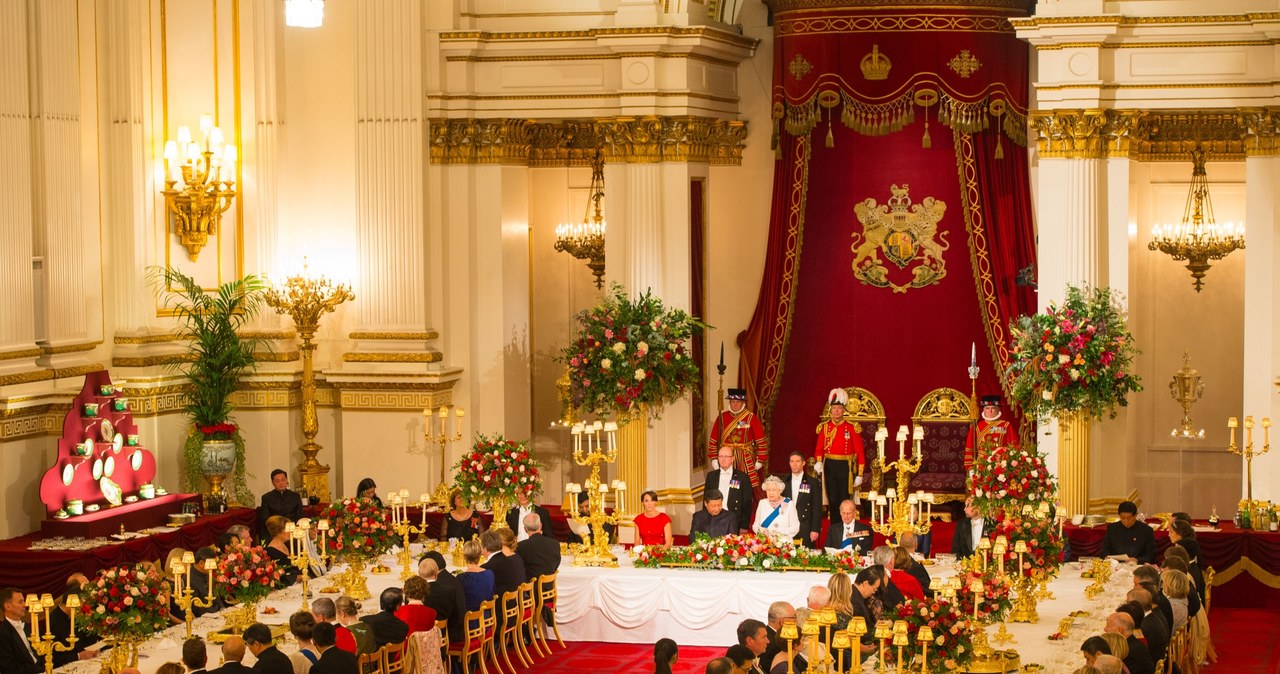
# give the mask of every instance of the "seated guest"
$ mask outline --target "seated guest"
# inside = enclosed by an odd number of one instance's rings
[[[899,546],[892,549],[894,554],[893,567],[891,575],[891,581],[902,593],[904,597],[919,600],[924,600],[924,593],[920,583],[908,570],[913,561],[905,549]]]
[[[1140,587],[1132,589],[1126,596],[1127,603],[1135,603],[1139,605],[1143,614],[1141,621],[1136,623],[1141,631],[1153,659],[1157,661],[1164,659],[1167,654],[1167,650],[1171,635],[1170,625],[1152,602],[1152,595],[1148,590]]]
[[[1189,619],[1194,619],[1201,608],[1201,602],[1185,560],[1186,553],[1184,549],[1179,546],[1173,545],[1168,548],[1165,558],[1161,566],[1162,570],[1166,571],[1170,570],[1185,574],[1191,583],[1188,588],[1187,601],[1187,614]],[[1181,557],[1169,554],[1170,551],[1181,553]],[[1162,572],[1162,585],[1163,583],[1163,571]]]
[[[290,616],[289,625],[289,631],[297,643],[298,650],[288,655],[293,667],[294,674],[307,674],[318,659],[319,655],[318,651],[312,640],[315,626],[318,624],[311,612],[299,611]]]
[[[779,636],[779,631],[785,621],[795,619],[796,610],[789,602],[779,601],[770,604],[767,614],[766,630],[769,640],[769,645],[760,659],[762,669],[771,670],[775,656],[781,652],[785,653],[785,643]]]
[[[208,660],[207,646],[204,640],[198,637],[194,637],[184,640],[182,648],[182,663],[189,674],[205,674]]]
[[[520,585],[526,582],[527,576],[522,559],[514,553],[514,549],[517,544],[515,532],[508,528],[503,528],[484,533],[480,541],[483,548],[488,552],[492,553],[484,565],[495,573],[495,590],[499,598],[503,593],[517,590]],[[499,548],[495,553],[490,547],[490,538],[496,538],[499,544]]]
[[[724,497],[724,506],[734,517],[739,527],[738,533],[746,533],[750,524],[751,508],[754,496],[748,473],[734,468],[735,451],[732,447],[722,446],[718,450],[716,463],[707,475],[704,484],[704,494],[714,489],[719,491]]]
[[[783,477],[784,487],[783,496],[790,499],[794,504],[800,527],[796,537],[801,540],[802,544],[810,548],[817,548],[821,533],[824,509],[823,505],[821,481],[817,476],[806,474],[806,457],[802,452],[792,451],[788,459],[790,473]]]
[[[33,649],[31,648],[24,622],[27,611],[24,594],[19,590],[11,587],[0,590],[0,601],[3,605],[5,620],[0,621],[0,672],[7,674],[37,674],[44,671],[43,658],[38,663]]]
[[[469,540],[480,535],[484,529],[483,523],[474,509],[470,507],[461,491],[455,489],[450,496],[450,501],[453,506],[443,519],[442,528],[440,536],[440,540]]]
[[[830,629],[837,631],[846,629],[854,614],[853,601],[854,589],[851,577],[846,573],[835,573],[829,578],[827,586],[830,592],[830,598],[825,608],[829,608],[835,610],[835,622]],[[837,662],[845,664],[852,663],[854,659],[849,649],[841,649],[831,648],[832,654]],[[826,635],[828,628],[822,626],[822,637],[824,642],[830,642]]]
[[[377,494],[377,486],[374,480],[369,477],[365,477],[359,482],[356,489],[356,494],[357,498],[369,499],[378,509],[384,508],[383,503]]]
[[[1127,641],[1125,637],[1118,633],[1104,632],[1100,636],[1106,643],[1109,650],[1109,654],[1123,661],[1128,657],[1129,650]]]
[[[266,523],[269,541],[265,549],[268,555],[283,571],[281,582],[285,586],[294,584],[297,580],[299,573],[298,569],[293,565],[289,552],[289,543],[292,532],[288,528],[289,521],[283,516],[275,515],[268,519]]]
[[[380,648],[388,644],[398,644],[404,642],[410,631],[409,625],[395,615],[401,607],[404,597],[403,591],[399,588],[391,587],[382,591],[379,597],[380,612],[369,616],[362,617],[361,621],[368,625],[374,637],[376,647]]]
[[[1095,635],[1087,638],[1083,643],[1081,647],[1081,651],[1086,665],[1093,666],[1098,655],[1111,653],[1110,647],[1105,639],[1100,636]]]
[[[840,523],[829,527],[824,547],[835,549],[853,548],[857,550],[859,554],[864,555],[871,553],[872,531],[868,525],[856,520],[856,507],[852,500],[845,500],[839,506]]]
[[[723,496],[716,488],[704,493],[704,508],[695,513],[692,518],[689,536],[691,541],[699,533],[715,538],[737,533],[738,527],[733,514],[723,508]]]
[[[974,554],[979,543],[986,533],[986,523],[980,509],[974,505],[971,497],[964,502],[963,517],[958,518],[954,530],[952,546],[952,552],[959,559],[966,558]]]
[[[654,674],[672,674],[672,668],[678,660],[678,646],[674,640],[667,638],[662,638],[655,643],[654,650]]]
[[[1135,587],[1144,588],[1150,594],[1152,606],[1147,608],[1154,608],[1159,611],[1164,618],[1166,626],[1173,625],[1173,613],[1168,599],[1160,589],[1160,570],[1151,566],[1143,565],[1134,569],[1133,578]]]
[[[419,576],[427,580],[431,588],[424,604],[436,610],[437,620],[447,620],[447,633],[452,641],[454,635],[462,635],[464,627],[464,615],[467,609],[467,601],[462,585],[456,576],[447,570],[443,557],[439,552],[431,551],[422,556],[418,570]]]
[[[276,515],[282,516],[294,522],[303,517],[303,506],[301,496],[288,488],[288,474],[283,469],[275,469],[271,473],[272,490],[262,495],[258,514],[259,529],[262,536],[267,537],[266,523],[269,518]]]
[[[867,633],[861,638],[860,647],[861,660],[864,660],[877,650],[877,643],[874,636],[875,617],[867,601],[877,592],[879,585],[882,581],[876,572],[869,569],[863,569],[853,578],[853,585],[854,591],[851,597],[852,614],[856,617],[862,617],[867,627]]]
[[[1188,594],[1191,589],[1189,576],[1179,571],[1168,570],[1161,572],[1161,586],[1165,595],[1170,603],[1174,620],[1170,631],[1175,632],[1187,624],[1188,616]]]
[[[1205,596],[1205,581],[1199,561],[1200,548],[1193,525],[1187,520],[1176,519],[1170,524],[1169,535],[1170,542],[1187,553],[1189,572],[1194,581],[1196,591],[1200,597]],[[1170,551],[1166,551],[1166,557]]]
[[[821,610],[826,607],[830,600],[830,590],[827,586],[812,586],[807,594],[806,607],[812,611]]]
[[[733,662],[726,657],[716,658],[708,662],[704,670],[705,674],[732,674],[733,670]]]
[[[241,636],[231,636],[222,644],[221,653],[223,664],[215,669],[209,670],[209,674],[247,674],[253,670],[241,663],[247,651],[245,642]]]
[[[1100,674],[1124,674],[1124,666],[1121,659],[1113,655],[1102,654],[1098,656],[1095,662],[1095,667]]]
[[[61,597],[57,601],[54,610],[47,614],[50,625],[50,630],[55,640],[61,643],[67,643],[71,633],[70,609],[66,605],[66,598],[74,594],[79,594],[82,586],[80,580],[76,579],[68,582]],[[73,649],[68,651],[55,651],[53,655],[53,663],[55,668],[79,660],[90,659],[98,655],[98,651],[87,648],[96,644],[100,640],[95,636],[85,632],[77,631],[77,640]]]
[[[1155,661],[1146,645],[1134,635],[1134,622],[1128,614],[1116,612],[1109,615],[1104,628],[1104,633],[1116,633],[1123,637],[1128,648],[1128,656],[1123,658],[1124,665],[1128,668],[1130,674],[1155,674]]]
[[[593,529],[586,519],[590,514],[589,494],[581,491],[577,496],[577,516],[569,519],[570,532],[567,539],[567,543],[589,545],[593,534]],[[601,525],[605,538],[611,540],[615,529],[614,525],[606,522]]]
[[[466,566],[466,570],[456,576],[462,587],[466,602],[466,611],[478,611],[482,603],[495,598],[495,575],[491,570],[481,567],[480,562],[482,551],[480,544],[472,539],[463,544],[463,553]]]
[[[535,581],[541,576],[557,573],[561,560],[560,542],[545,533],[544,525],[539,514],[531,512],[524,517],[523,524],[529,536],[517,545],[516,551],[523,563],[526,580]]]
[[[437,614],[434,609],[425,606],[424,601],[429,591],[429,585],[425,579],[415,575],[405,580],[403,590],[405,603],[395,610],[395,616],[409,626],[409,635],[419,632],[429,631],[435,627]]]
[[[545,508],[534,503],[530,495],[522,492],[517,495],[517,507],[511,509],[507,512],[506,521],[509,528],[516,533],[516,541],[524,541],[531,535],[524,525],[525,516],[532,514],[536,514],[542,524],[541,531],[548,532],[553,532],[553,524],[549,511]]]
[[[349,596],[344,595],[334,600],[338,621],[343,628],[336,630],[340,633],[343,629],[349,631],[356,644],[355,655],[361,655],[377,651],[379,647],[370,626],[360,620],[359,615],[362,605]],[[343,640],[339,635],[337,642],[341,644]]]
[[[264,623],[254,623],[245,629],[243,637],[247,649],[255,656],[256,660],[252,670],[256,674],[293,674],[293,666],[289,658],[285,655],[273,644],[273,640],[270,630]]]
[[[740,623],[737,629],[738,643],[730,647],[726,654],[740,670],[745,662],[749,662],[750,666],[743,670],[757,674],[762,672],[757,662],[768,646],[767,630],[765,624],[758,620],[752,619],[746,619]]]
[[[918,540],[915,534],[910,532],[905,532],[899,536],[899,544],[909,555],[909,564],[906,571],[912,575],[920,584],[926,598],[932,598],[934,593],[930,588],[931,578],[924,566],[916,557],[915,551]]]
[[[776,476],[771,476],[762,483],[766,497],[759,502],[756,513],[754,529],[755,533],[767,536],[778,541],[790,541],[794,539],[800,527],[793,503],[782,497],[783,481]]]
[[[1133,502],[1125,501],[1118,506],[1119,521],[1108,525],[1103,541],[1101,555],[1107,557],[1120,557],[1129,562],[1136,562],[1140,564],[1155,564],[1156,546],[1154,533],[1150,526],[1137,519],[1137,507]]]
[[[872,552],[873,564],[881,567],[884,578],[879,591],[878,596],[885,610],[893,613],[904,600],[904,594],[893,581],[894,554],[892,546],[882,545],[876,547]]]
[[[207,597],[209,593],[208,580],[208,574],[203,572],[205,562],[210,559],[219,559],[219,550],[211,546],[205,546],[197,549],[194,555],[195,564],[190,575],[190,585],[193,591],[193,596],[199,598]],[[205,614],[222,610],[225,606],[221,599],[215,598],[209,608],[201,608],[193,604],[191,608],[195,616],[199,617]]]
[[[156,674],[184,674],[185,672],[184,666],[178,662],[167,662],[160,665],[160,667],[156,669]]]
[[[311,614],[316,624],[327,623],[334,625],[338,647],[354,655],[357,651],[357,644],[354,636],[338,619],[335,601],[327,597],[320,597],[312,601],[311,608]]]
[[[357,657],[335,646],[335,631],[332,626],[326,623],[318,625],[313,632],[313,638],[315,645],[319,651],[319,657],[309,674],[350,674],[358,671]]]
[[[749,648],[740,644],[735,644],[727,650],[725,658],[733,664],[732,674],[762,674],[757,662],[756,658]]]
[[[669,516],[657,510],[658,498],[656,492],[647,490],[642,493],[641,499],[643,511],[634,518],[640,544],[647,546],[661,546],[669,549],[673,543],[673,538],[671,520]]]

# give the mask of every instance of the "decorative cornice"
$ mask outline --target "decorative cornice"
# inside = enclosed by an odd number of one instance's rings
[[[452,31],[439,33],[439,38],[442,43],[465,41],[482,41],[487,42],[510,41],[588,39],[623,36],[632,37],[648,36],[659,37],[697,37],[729,44],[739,48],[754,49],[759,41],[752,38],[705,26],[665,26],[661,27],[608,27],[579,30],[535,31]]]
[[[357,331],[349,333],[349,338],[353,340],[393,340],[416,341],[426,341],[438,339],[439,335],[438,331],[432,330],[422,332],[388,332],[366,331]]]
[[[54,373],[50,370],[35,370],[37,371],[21,372],[4,375],[0,375],[0,387],[27,383],[50,380],[54,378]]]
[[[1206,24],[1245,24],[1280,20],[1280,12],[1265,12],[1263,13],[1252,13],[1221,15],[1153,16],[1121,16],[1117,15],[1095,16],[1035,16],[1011,19],[1010,23],[1016,28],[1024,28],[1040,26],[1085,25],[1125,26],[1140,25],[1159,25],[1168,24],[1183,25]]]
[[[87,351],[91,351],[103,343],[100,339],[99,341],[73,344],[66,344],[55,346],[49,346],[41,345],[40,348],[43,353],[49,355]]]
[[[93,363],[65,368],[53,369],[53,378],[56,379],[79,377],[89,373],[103,371],[107,369],[102,363]]]
[[[255,352],[254,359],[260,362],[292,362],[300,359],[300,351],[295,350],[286,352]]]
[[[138,357],[132,356],[117,356],[112,358],[112,367],[147,367],[176,364],[184,362],[191,362],[193,357],[184,353],[176,353],[174,354],[162,354]]]
[[[647,116],[643,117],[613,117],[594,120],[574,120],[552,123],[512,119],[432,119],[430,126],[430,157],[433,164],[509,164],[539,166],[589,165],[596,148],[602,148],[606,161],[631,163],[698,162],[727,165],[740,165],[747,131],[745,121],[725,120],[694,116]]]
[[[1236,108],[1224,109],[1152,111],[1148,110],[1057,110],[1032,112],[1031,124],[1037,133],[1037,149],[1042,158],[1095,158],[1124,157],[1146,161],[1186,161],[1198,143],[1214,161],[1239,161],[1250,156],[1280,156],[1280,108]]]
[[[179,336],[172,333],[158,333],[137,336],[121,335],[117,335],[113,337],[113,343],[120,345],[137,345],[179,341]]]
[[[421,391],[430,392],[451,390],[454,386],[456,380],[441,382],[422,382],[418,381],[396,382],[345,381],[329,382],[334,388],[345,390],[392,391]]]
[[[899,8],[908,8],[917,7],[931,10],[948,9],[961,9],[968,10],[990,8],[1014,10],[1025,13],[1031,10],[1034,0],[950,0],[874,0],[763,0],[775,14],[794,11],[857,8],[880,9],[888,7]]]
[[[244,331],[238,334],[241,338],[246,339],[283,340],[293,339],[297,337],[297,332],[294,330],[275,330],[271,331]]]
[[[443,358],[442,353],[438,352],[349,352],[342,355],[343,362],[386,363],[430,363],[441,362]]]

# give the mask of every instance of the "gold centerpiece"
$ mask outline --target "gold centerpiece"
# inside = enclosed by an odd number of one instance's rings
[[[883,474],[891,468],[896,470],[897,488],[888,488],[883,496],[874,491],[869,492],[868,497],[872,505],[872,528],[878,533],[895,539],[903,533],[922,535],[930,532],[933,494],[923,492],[909,493],[911,475],[919,471],[922,461],[921,447],[925,429],[917,424],[911,434],[914,450],[914,458],[903,450],[909,434],[906,426],[900,426],[896,437],[899,447],[899,457],[896,461],[885,463],[884,444],[888,431],[883,427],[877,430],[876,437],[878,453],[873,465]]]
[[[585,490],[588,495],[588,515],[583,519],[592,528],[591,544],[574,557],[574,566],[618,567],[616,556],[609,549],[608,537],[604,529],[605,524],[617,524],[625,519],[622,495],[627,489],[625,482],[616,480],[611,484],[604,483],[600,477],[601,465],[614,462],[617,457],[617,424],[613,422],[602,422],[598,420],[592,423],[579,422],[570,429],[574,444],[573,459],[578,465],[591,467],[591,474],[583,485],[569,483],[566,488],[572,502],[576,502],[577,494]],[[611,487],[615,494],[615,508],[612,514],[605,512],[605,498]]]
[[[1014,586],[1019,593],[1009,617],[1012,622],[1033,623],[1038,622],[1037,601],[1037,580],[1038,572],[1030,577],[1023,572],[1023,559],[1028,550],[1026,542],[1018,539],[1014,544],[1014,552],[1017,556],[1017,566]]]
[[[1183,415],[1180,426],[1171,431],[1171,437],[1187,439],[1205,439],[1205,429],[1196,430],[1191,415],[1191,408],[1203,395],[1205,386],[1198,371],[1190,366],[1189,357],[1189,351],[1184,351],[1183,367],[1174,373],[1173,377],[1169,384],[1170,395],[1183,408]]]
[[[208,584],[206,598],[194,597],[194,591],[190,584],[190,574],[195,562],[194,552],[185,552],[181,558],[173,560],[170,568],[174,579],[173,598],[175,604],[185,612],[186,639],[193,637],[192,626],[195,608],[205,609],[210,608],[214,602],[214,572],[217,568],[217,559],[205,559],[202,570],[208,574]]]
[[[393,494],[390,502],[393,514],[392,521],[392,526],[397,535],[402,537],[401,550],[397,557],[402,569],[399,580],[403,581],[416,574],[416,570],[412,566],[412,554],[410,548],[410,535],[422,535],[427,529],[426,516],[426,509],[429,502],[430,494],[421,494],[419,504],[421,511],[421,524],[417,528],[410,523],[407,509],[409,505],[408,497],[409,493],[407,489],[402,489],[398,492]]]
[[[450,489],[446,476],[447,455],[449,445],[462,439],[462,421],[466,413],[460,408],[455,408],[453,433],[449,433],[448,426],[449,415],[447,406],[441,406],[438,410],[438,414],[434,414],[431,408],[424,409],[424,439],[426,444],[438,444],[440,453],[440,471],[439,480],[431,500],[437,505],[447,511],[454,506],[450,501]],[[425,509],[428,504],[425,500],[421,506]],[[425,527],[425,515],[422,526]]]
[[[298,466],[303,479],[303,488],[306,493],[323,501],[329,499],[328,466],[320,463],[315,457],[323,447],[314,441],[318,431],[318,418],[316,408],[316,388],[313,363],[316,346],[314,339],[322,315],[334,311],[338,305],[354,299],[354,295],[346,284],[335,284],[323,276],[309,276],[305,259],[302,273],[289,277],[266,291],[265,301],[279,313],[290,315],[294,321],[301,343],[300,349],[303,362],[302,393],[302,431],[305,439],[300,448],[306,459]]]

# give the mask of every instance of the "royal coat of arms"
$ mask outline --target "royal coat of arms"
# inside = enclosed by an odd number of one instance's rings
[[[855,205],[854,210],[863,231],[852,232],[854,259],[852,265],[854,274],[862,283],[876,287],[890,288],[896,293],[903,293],[912,288],[922,288],[939,282],[946,274],[943,252],[950,248],[944,233],[938,233],[938,225],[945,213],[945,203],[928,196],[919,204],[911,203],[908,184],[896,185],[890,187],[891,197],[884,206],[869,198]],[[902,278],[899,283],[892,277],[896,275],[881,261],[881,254],[901,271],[910,268],[910,278]]]

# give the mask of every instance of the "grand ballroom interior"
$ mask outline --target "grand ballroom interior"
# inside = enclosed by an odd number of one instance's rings
[[[1113,516],[1123,501],[1150,517],[1175,512],[1231,523],[1242,499],[1280,500],[1280,452],[1269,453],[1269,421],[1280,416],[1280,12],[1275,0],[326,0],[319,26],[293,26],[284,0],[0,0],[0,505],[0,539],[35,540],[54,512],[42,484],[72,474],[83,406],[104,383],[126,402],[138,469],[170,493],[207,490],[188,483],[187,348],[158,268],[178,269],[208,291],[253,274],[278,290],[297,278],[350,291],[302,324],[297,310],[269,303],[242,324],[258,358],[231,395],[251,502],[271,490],[274,468],[320,504],[352,496],[367,477],[383,492],[431,493],[481,434],[521,440],[541,464],[540,502],[563,507],[592,471],[574,458],[563,352],[578,337],[575,317],[612,293],[649,294],[707,324],[686,346],[700,373],[687,394],[623,425],[623,450],[603,475],[626,484],[608,503],[634,515],[650,489],[680,535],[703,505],[708,443],[727,389],[743,388],[767,435],[769,473],[787,474],[789,451],[810,454],[833,387],[849,390],[871,456],[876,428],[929,426],[916,488],[932,492],[940,522],[963,516],[963,440],[982,396],[1003,395],[1004,411],[1057,478],[1060,514]],[[1013,321],[1063,301],[1070,286],[1112,289],[1122,301],[1137,351],[1131,368],[1142,384],[1111,417],[1033,422],[1008,404]],[[1280,610],[1280,541],[1266,554],[1260,538],[1234,553],[1224,607]],[[1202,215],[1206,230],[1237,244],[1195,271],[1165,245]],[[222,192],[212,205],[192,206],[192,170],[213,156]],[[596,251],[566,250],[570,236],[597,233]],[[65,573],[25,592],[60,592]],[[663,633],[640,628],[645,650]]]

